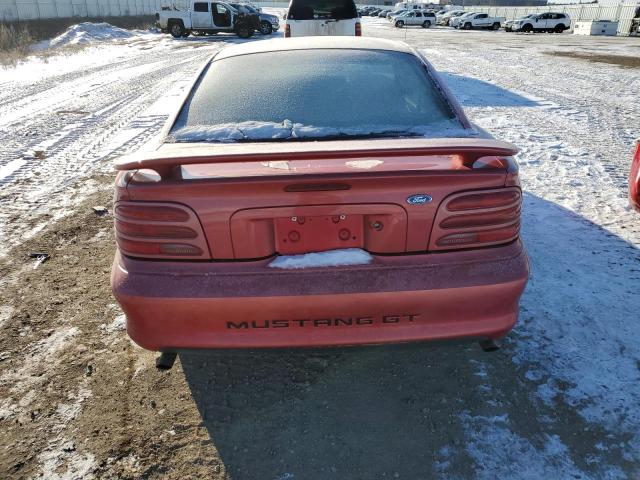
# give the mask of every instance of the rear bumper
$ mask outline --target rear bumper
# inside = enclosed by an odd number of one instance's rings
[[[461,338],[501,338],[514,326],[518,315],[518,302],[527,282],[529,270],[527,257],[521,241],[506,246],[473,251],[387,257],[376,257],[371,265],[294,270],[281,270],[268,267],[270,260],[246,262],[165,262],[134,260],[116,253],[111,280],[114,294],[127,316],[127,329],[131,338],[142,347],[157,351],[180,349],[327,346]]]

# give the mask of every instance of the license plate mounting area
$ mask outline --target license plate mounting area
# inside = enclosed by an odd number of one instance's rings
[[[298,254],[346,248],[362,248],[364,244],[363,216],[359,214],[336,214],[332,215],[316,215],[312,216],[298,215],[274,219],[274,228],[276,248],[281,255]]]

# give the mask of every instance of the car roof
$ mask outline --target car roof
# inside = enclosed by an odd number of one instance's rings
[[[290,50],[338,49],[384,50],[406,53],[413,53],[413,50],[406,44],[402,42],[376,38],[367,37],[329,36],[320,36],[316,37],[305,37],[285,38],[254,42],[249,42],[228,47],[220,51],[213,59],[218,60],[234,56],[261,53]]]

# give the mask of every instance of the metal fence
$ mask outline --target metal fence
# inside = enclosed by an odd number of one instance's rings
[[[75,17],[82,18],[117,16],[127,16],[154,15],[161,7],[170,5],[185,8],[189,4],[189,0],[0,0],[0,21],[16,21]],[[284,8],[288,7],[288,1],[257,1],[256,4],[267,7]]]
[[[638,3],[634,1],[611,5],[588,4],[580,5],[549,5],[541,7],[500,7],[466,6],[461,8],[468,11],[488,13],[491,16],[504,17],[508,20],[512,20],[531,13],[541,13],[549,11],[565,13],[569,15],[572,21],[572,30],[576,21],[606,20],[619,22],[618,27],[618,35],[624,36],[629,35],[631,25],[635,12],[638,7]]]
[[[153,0],[0,0],[0,21],[15,21],[60,18],[81,17],[133,16],[144,15],[153,15],[157,10],[158,0]]]

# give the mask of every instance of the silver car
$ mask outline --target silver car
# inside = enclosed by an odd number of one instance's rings
[[[535,17],[538,14],[530,14],[525,16],[517,18],[517,19],[506,21],[504,24],[505,31],[510,32],[514,29],[513,28],[514,24],[520,21]]]
[[[420,26],[427,29],[436,23],[436,15],[431,11],[412,10],[405,13],[394,18],[394,26],[398,28],[402,28],[406,26]]]

